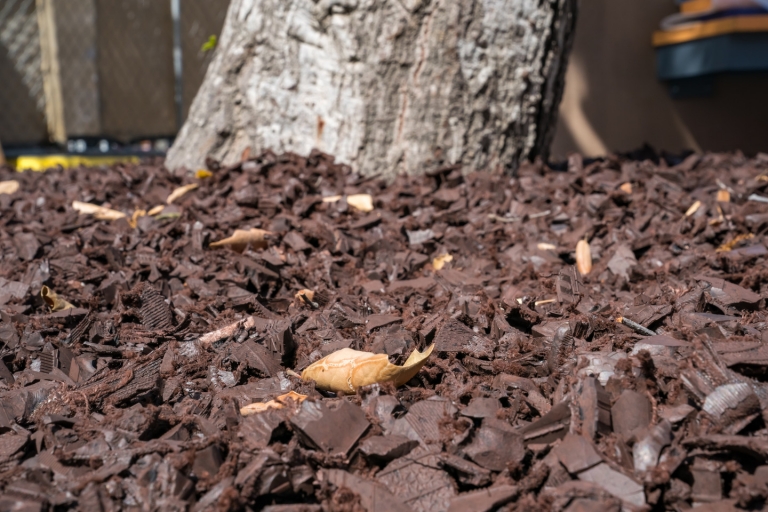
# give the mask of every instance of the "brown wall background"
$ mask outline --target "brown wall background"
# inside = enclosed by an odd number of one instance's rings
[[[686,149],[701,151],[729,151],[739,149],[749,154],[768,150],[768,74],[724,75],[716,79],[714,97],[672,100],[665,85],[656,79],[654,53],[650,37],[663,17],[677,11],[673,0],[581,0],[574,47],[566,78],[566,88],[560,110],[560,118],[552,150],[553,158],[562,158],[573,152],[581,152],[588,156],[598,156],[613,151],[629,151],[647,143],[659,150],[677,152]]]

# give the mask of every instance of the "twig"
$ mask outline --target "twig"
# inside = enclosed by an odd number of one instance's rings
[[[520,221],[525,217],[502,217],[493,213],[488,215],[488,218],[497,222],[506,223],[512,223]],[[535,219],[546,216],[551,214],[551,210],[545,210],[545,211],[534,213],[527,216],[528,219]]]
[[[753,201],[764,203],[768,203],[768,198],[755,194],[751,194],[748,198],[748,200]]]
[[[256,326],[256,320],[254,316],[250,316],[245,319],[226,326],[216,330],[202,335],[198,340],[201,346],[206,348],[219,341],[225,339],[232,337],[238,330],[243,329],[247,330]]]
[[[626,318],[622,317],[618,317],[616,321],[625,325],[633,330],[639,334],[650,336],[654,336],[658,334],[654,331],[645,327],[640,324]]]
[[[527,217],[530,219],[536,219],[542,217],[544,217],[551,214],[551,210],[545,210],[545,211],[532,214],[531,214]]]
[[[520,221],[522,219],[519,217],[514,217],[508,218],[499,216],[495,214],[492,213],[488,215],[488,218],[494,221],[504,223],[512,223]]]

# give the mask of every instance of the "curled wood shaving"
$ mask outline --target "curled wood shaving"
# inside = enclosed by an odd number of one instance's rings
[[[47,286],[44,285],[41,289],[40,295],[48,306],[50,307],[52,312],[70,309],[74,308],[74,305],[65,300],[61,298],[52,290]]]
[[[135,229],[137,226],[138,218],[144,216],[148,215],[147,214],[146,210],[140,209],[136,210],[135,210],[131,217],[131,218],[128,222],[131,227]]]
[[[349,394],[353,394],[361,387],[376,383],[391,382],[400,387],[415,376],[425,363],[434,348],[434,344],[428,347],[423,353],[415,349],[402,366],[397,366],[390,363],[386,354],[376,354],[345,348],[332,353],[307,367],[301,374],[302,379],[306,381],[314,381],[318,389]]]

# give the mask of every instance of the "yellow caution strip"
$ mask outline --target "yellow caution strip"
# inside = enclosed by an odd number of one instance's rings
[[[139,163],[139,157],[133,156],[88,156],[66,155],[45,155],[43,156],[20,156],[14,159],[10,159],[9,163],[19,171],[29,170],[36,171],[42,171],[60,166],[64,168],[78,167],[79,166],[92,167],[116,164],[117,163]]]
[[[708,11],[712,9],[712,0],[690,0],[680,5],[680,12],[683,13],[688,14],[704,12]]]
[[[653,34],[653,45],[657,47],[688,42],[699,39],[740,32],[768,32],[768,15],[751,15],[747,16],[737,16],[687,24],[676,29],[664,31],[658,31]]]

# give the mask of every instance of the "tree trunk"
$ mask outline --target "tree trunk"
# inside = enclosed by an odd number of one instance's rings
[[[437,166],[460,163],[467,169],[514,170],[522,160],[547,155],[553,132],[575,20],[577,0],[232,0],[218,48],[186,121],[166,160],[169,168],[197,169],[210,157],[226,165],[237,163],[247,147],[253,155],[267,149],[307,154],[314,148],[330,154],[363,174],[390,177],[400,172],[421,173]]]

